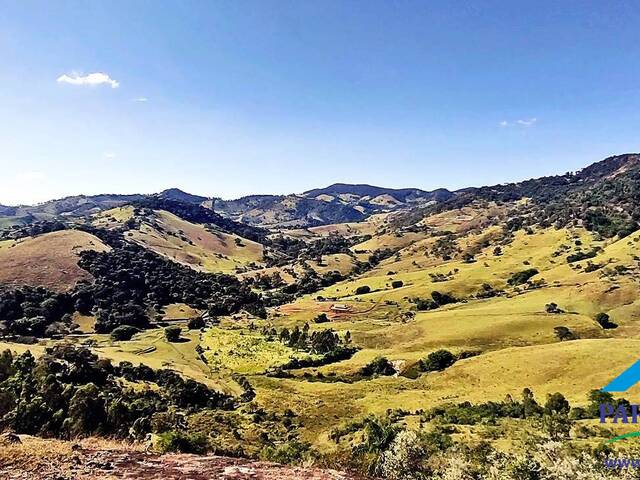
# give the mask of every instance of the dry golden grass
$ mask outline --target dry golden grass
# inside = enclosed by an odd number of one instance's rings
[[[84,232],[73,230],[64,230],[13,241],[0,242],[0,283],[12,285],[20,285],[43,286],[54,291],[64,291],[70,289],[80,280],[92,280],[91,275],[77,265],[79,253],[86,250],[106,251],[110,248],[96,237]]]

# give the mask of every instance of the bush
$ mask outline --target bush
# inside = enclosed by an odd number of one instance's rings
[[[564,312],[556,303],[552,302],[550,303],[545,305],[545,310],[547,313],[554,314],[559,314]]]
[[[430,372],[437,371],[441,371],[449,367],[455,363],[456,357],[449,351],[442,349],[433,352],[428,355],[426,359],[422,361],[423,367],[423,371]]]
[[[423,299],[417,298],[413,300],[416,305],[418,311],[432,310],[438,308],[439,305],[432,300],[428,299]]]
[[[556,326],[558,327],[554,327],[554,333],[557,339],[561,341],[565,341],[572,340],[576,339],[576,337],[570,329],[566,327],[562,326]]]
[[[361,375],[366,376],[382,375],[383,376],[391,376],[396,374],[396,372],[389,360],[384,357],[376,357],[373,361],[361,368],[360,373]]]
[[[369,286],[365,285],[358,287],[355,292],[356,295],[360,295],[369,293],[371,292],[371,288]]]
[[[188,323],[188,329],[192,330],[196,330],[205,327],[205,322],[203,318],[201,317],[197,317],[190,319]]]
[[[314,319],[314,323],[325,323],[329,322],[329,318],[327,317],[326,313],[322,313],[315,317]]]
[[[514,273],[508,281],[508,285],[515,286],[520,285],[525,283],[532,277],[538,274],[539,272],[536,268],[531,268],[526,270]]]
[[[292,440],[276,447],[268,446],[264,448],[260,453],[260,459],[283,464],[301,463],[301,461],[311,453],[310,449],[311,445],[307,442],[301,442],[296,440]]]
[[[208,448],[208,443],[207,439],[204,435],[196,433],[194,434],[174,430],[159,434],[159,437],[156,446],[161,453],[173,452],[184,453],[203,454],[207,452]]]
[[[595,321],[604,329],[612,329],[617,328],[618,325],[612,322],[611,321],[609,315],[603,312],[599,312],[594,318]]]
[[[164,329],[164,333],[165,337],[168,342],[176,342],[179,340],[181,332],[181,328],[176,326],[169,326]]]
[[[394,281],[393,281],[391,285],[393,289],[400,288],[404,285],[403,282],[404,281],[398,280]]]
[[[115,328],[111,333],[111,339],[115,341],[127,341],[131,339],[133,335],[139,332],[140,330],[134,327],[127,325],[122,325]]]

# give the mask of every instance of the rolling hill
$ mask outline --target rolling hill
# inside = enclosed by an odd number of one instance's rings
[[[1,345],[22,354],[30,341],[34,355],[45,362],[64,354],[64,364],[95,353],[96,365],[124,378],[119,385],[132,385],[130,411],[152,396],[169,394],[176,410],[167,411],[160,400],[143,404],[154,421],[135,423],[138,413],[122,416],[125,428],[106,414],[100,428],[122,438],[136,425],[145,434],[199,435],[222,452],[287,462],[314,459],[368,471],[365,459],[357,453],[372,431],[414,431],[440,445],[482,445],[502,456],[527,449],[526,433],[532,431],[573,451],[592,452],[617,433],[629,431],[629,425],[597,426],[590,395],[635,361],[640,338],[640,241],[639,218],[640,155],[613,156],[575,173],[453,192],[338,184],[292,196],[253,196],[233,201],[213,200],[172,189],[158,195],[123,199],[106,196],[81,204],[76,200],[48,208],[59,223],[35,223],[3,230],[0,245],[0,317],[5,333]],[[528,398],[525,389],[530,389],[541,410],[531,417],[518,410]],[[66,325],[73,335],[47,333],[68,314],[82,328]],[[433,455],[455,455],[458,447],[444,446]],[[15,288],[22,284],[45,287],[33,293]],[[637,385],[622,395],[633,400],[640,392]],[[434,357],[449,359],[447,363],[433,368]],[[560,411],[550,411],[561,395]]]

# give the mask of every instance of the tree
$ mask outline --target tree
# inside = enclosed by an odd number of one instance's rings
[[[545,305],[545,309],[546,313],[555,314],[559,314],[564,312],[563,310],[559,308],[557,304],[553,302],[550,303]]]
[[[322,313],[320,314],[314,318],[314,323],[324,323],[329,322],[329,318],[327,317],[326,313]]]
[[[555,335],[558,340],[563,341],[567,341],[576,339],[576,337],[572,331],[568,328],[564,326],[556,326],[558,327],[554,327],[554,333]]]
[[[400,288],[404,285],[402,280],[396,280],[392,282],[391,286],[395,289]]]
[[[396,371],[390,361],[384,357],[377,357],[372,361],[360,369],[360,374],[368,377],[376,375],[388,376],[395,375]]]
[[[164,333],[165,337],[168,342],[176,342],[179,340],[181,332],[181,328],[177,326],[169,326],[164,329]]]
[[[141,330],[134,327],[127,325],[122,325],[115,328],[111,333],[111,339],[115,341],[126,341],[130,340],[133,336]]]
[[[560,393],[556,392],[556,393],[548,395],[547,400],[544,407],[544,413],[547,415],[557,414],[561,414],[565,415],[569,413],[570,409],[570,405],[564,396]]]
[[[449,367],[455,363],[456,357],[449,351],[443,349],[432,352],[428,355],[426,359],[422,361],[423,366],[423,370],[427,372],[441,371]]]
[[[188,322],[188,329],[191,330],[195,330],[200,329],[205,327],[205,323],[204,319],[200,316],[197,317],[193,318],[191,318]]]
[[[601,312],[594,317],[594,320],[604,329],[612,329],[617,328],[618,325],[614,323],[610,320],[610,316],[607,313]]]
[[[68,416],[64,423],[64,427],[70,437],[85,436],[98,432],[105,418],[104,402],[100,396],[100,392],[96,385],[91,382],[78,388],[70,401]]]
[[[527,418],[538,416],[542,413],[543,410],[536,401],[534,397],[533,393],[529,388],[525,388],[522,393],[523,401],[523,407],[524,417]]]
[[[358,295],[367,294],[371,292],[371,288],[369,286],[365,285],[358,287],[355,292],[355,295]]]

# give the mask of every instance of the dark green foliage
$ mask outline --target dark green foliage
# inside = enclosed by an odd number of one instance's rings
[[[188,322],[188,329],[193,330],[195,330],[200,329],[205,327],[205,322],[203,318],[199,316],[200,317],[191,318]]]
[[[247,239],[262,243],[267,241],[268,230],[257,227],[251,226],[225,218],[211,209],[203,207],[199,205],[191,203],[159,198],[160,197],[147,197],[132,204],[137,207],[155,210],[166,210],[187,221],[194,223],[209,225],[213,225],[227,232],[236,234]]]
[[[5,230],[0,230],[0,240],[17,239],[28,237],[32,237],[43,234],[67,229],[66,225],[59,221],[56,220],[52,221],[39,221],[22,226],[14,226]]]
[[[391,285],[394,289],[400,288],[404,285],[403,281],[399,280],[395,280],[397,281],[393,281]]]
[[[367,377],[378,376],[391,376],[397,373],[396,372],[389,360],[384,357],[377,357],[372,361],[368,364],[361,368],[359,373],[363,376]]]
[[[202,454],[206,453],[209,447],[207,438],[203,435],[198,433],[191,433],[180,431],[172,430],[158,434],[157,447],[161,453],[167,453],[171,452],[176,453],[181,453]]]
[[[465,402],[455,405],[446,405],[434,408],[429,411],[425,414],[425,419],[430,420],[436,419],[443,423],[447,423],[467,425],[474,425],[484,422],[494,423],[498,418],[524,418],[524,408],[522,403],[509,399],[508,401],[500,402],[490,402],[474,405],[469,402]]]
[[[355,295],[360,295],[367,294],[371,292],[371,288],[369,286],[365,285],[361,286],[359,286],[355,291]]]
[[[23,287],[15,289],[0,288],[0,318],[3,322],[4,328],[0,327],[0,333],[18,335],[39,337],[48,336],[56,330],[47,330],[53,324],[59,322],[66,326],[67,330],[71,328],[71,322],[69,314],[74,311],[74,301],[71,295],[64,293],[57,293],[49,291],[41,287]]]
[[[306,456],[310,454],[311,448],[311,444],[307,442],[302,442],[298,440],[291,440],[278,446],[267,446],[260,452],[260,459],[268,461],[283,464],[291,464],[300,463]]]
[[[205,408],[231,408],[235,405],[232,397],[211,390],[204,385],[191,380],[185,380],[177,373],[167,370],[153,370],[143,365],[135,367],[129,363],[124,362],[115,367],[107,360],[101,360],[86,348],[79,348],[66,344],[60,344],[46,350],[37,360],[28,352],[14,358],[8,350],[0,355],[0,428],[10,428],[19,433],[66,438],[91,435],[105,435],[123,438],[129,437],[131,433],[139,437],[150,431],[151,419],[154,414],[173,408],[189,410]],[[133,382],[143,381],[156,383],[161,388],[136,390],[126,386],[123,379]]]
[[[111,339],[115,341],[127,341],[131,339],[133,335],[139,332],[140,330],[136,328],[129,325],[122,325],[115,328],[111,333]]]
[[[620,406],[626,407],[625,410],[629,411],[630,401],[623,398],[615,399],[611,393],[600,390],[591,390],[588,397],[590,402],[585,411],[586,418],[598,418],[600,414],[600,404],[611,404],[616,409]]]
[[[592,250],[588,252],[586,252],[580,251],[573,254],[567,256],[567,263],[572,263],[583,260],[593,258],[598,255],[596,250]]]
[[[111,252],[98,252],[92,251],[82,252],[79,265],[91,273],[96,279],[94,285],[81,285],[75,290],[73,295],[86,311],[90,305],[98,312],[95,330],[100,333],[108,332],[123,324],[144,328],[148,325],[147,308],[156,305],[167,305],[173,303],[185,303],[195,308],[207,309],[212,316],[233,314],[243,309],[255,315],[262,317],[267,316],[260,296],[252,292],[249,285],[230,275],[201,273],[163,258],[156,254],[136,245],[121,245],[117,243]]]
[[[455,297],[450,294],[446,293],[441,293],[437,291],[433,291],[431,294],[432,300],[439,306],[443,306],[448,304],[455,303],[458,301]]]
[[[559,314],[564,312],[556,303],[552,302],[550,303],[545,305],[545,309],[546,313],[555,314]]]
[[[508,281],[507,283],[512,286],[520,285],[525,283],[532,277],[538,274],[539,272],[536,268],[531,268],[526,270],[514,273]]]
[[[533,392],[528,388],[524,388],[522,394],[522,398],[523,414],[524,418],[536,417],[542,414],[543,410],[537,402],[534,397]]]
[[[554,327],[554,333],[557,339],[561,341],[566,341],[573,340],[577,338],[575,334],[568,328],[563,326],[556,326],[558,327]]]
[[[329,318],[327,317],[326,313],[322,313],[320,314],[314,318],[314,323],[325,323],[329,322]]]
[[[181,328],[177,326],[169,326],[164,329],[164,333],[165,337],[168,342],[175,342],[179,341],[181,332]]]
[[[612,322],[609,315],[603,312],[599,312],[594,318],[595,321],[604,329],[613,329],[617,328],[618,325]]]
[[[564,396],[560,393],[556,392],[556,393],[548,395],[547,400],[544,407],[544,413],[548,415],[557,414],[563,414],[565,415],[569,413],[570,407],[569,403]]]
[[[433,352],[428,355],[426,359],[422,361],[422,370],[426,372],[442,371],[447,368],[454,364],[456,360],[456,356],[447,350],[442,349]]]
[[[416,305],[417,310],[421,311],[430,310],[438,308],[439,305],[434,302],[433,300],[429,299],[424,299],[416,298],[412,300]]]

